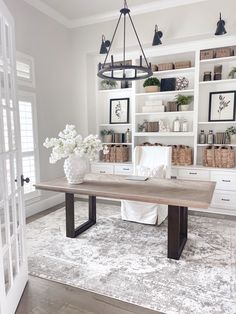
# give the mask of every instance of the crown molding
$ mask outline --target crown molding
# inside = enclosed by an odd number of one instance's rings
[[[68,28],[76,28],[105,22],[117,19],[118,15],[118,11],[113,11],[102,14],[93,15],[84,18],[76,19],[69,19],[67,18],[57,11],[53,9],[42,1],[40,0],[23,0],[27,3],[40,11],[58,22]],[[208,0],[165,0],[163,1],[154,1],[144,4],[132,7],[131,10],[132,16],[137,15],[153,12],[175,7],[193,4],[196,3],[210,1]]]
[[[71,20],[68,19],[57,11],[52,8],[40,0],[24,0],[25,2],[33,7],[42,13],[53,19],[64,26],[68,28],[70,28],[71,24]]]

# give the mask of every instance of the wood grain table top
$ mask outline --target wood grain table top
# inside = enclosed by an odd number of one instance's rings
[[[200,208],[206,209],[210,206],[216,183],[208,181],[195,181],[171,179],[164,179],[150,178],[146,181],[135,181],[125,180],[126,176],[101,174],[88,174],[82,184],[74,185],[68,184],[66,178],[59,178],[51,181],[39,183],[35,185],[36,189],[60,192],[85,195],[95,196],[107,198],[128,200],[177,206]]]

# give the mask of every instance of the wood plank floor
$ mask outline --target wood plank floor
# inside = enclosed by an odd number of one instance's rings
[[[141,307],[117,300],[79,289],[68,286],[43,279],[37,277],[29,276],[29,281],[25,289],[24,293],[17,309],[16,314],[156,314],[160,314],[160,312],[149,310]]]

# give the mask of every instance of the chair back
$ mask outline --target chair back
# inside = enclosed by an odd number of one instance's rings
[[[164,165],[165,173],[165,177],[170,179],[171,175],[171,165],[172,149],[171,147],[159,146],[137,146],[134,151],[134,174],[137,175],[137,166],[143,166],[148,168],[153,169],[159,166]]]

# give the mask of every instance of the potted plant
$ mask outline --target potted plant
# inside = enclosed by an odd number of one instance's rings
[[[103,90],[107,90],[116,89],[117,87],[117,82],[112,80],[102,80],[100,84],[101,84],[101,89]]]
[[[47,148],[52,148],[52,152],[48,161],[53,164],[62,159],[65,159],[64,166],[64,170],[67,180],[69,184],[79,184],[83,182],[85,175],[88,171],[89,165],[89,161],[93,161],[99,156],[99,152],[103,151],[104,155],[108,153],[108,149],[106,145],[103,145],[97,135],[90,135],[83,139],[77,132],[74,125],[66,125],[65,129],[59,133],[58,138],[46,138],[46,139],[43,145]]]
[[[230,143],[232,144],[236,144],[236,127],[230,126],[232,127],[227,128],[226,133],[227,135],[230,139]]]
[[[236,78],[236,67],[233,67],[229,74],[228,75],[229,78],[234,79]]]
[[[106,143],[112,143],[112,139],[114,132],[114,130],[110,129],[102,129],[100,133],[103,138],[103,142]]]
[[[144,82],[143,86],[145,90],[145,92],[149,93],[152,92],[158,92],[160,87],[160,82],[156,77],[153,77],[146,79]]]
[[[187,96],[183,95],[180,94],[175,97],[176,99],[177,104],[178,108],[178,111],[188,111],[191,103],[193,101],[193,97],[194,96],[190,95]]]

